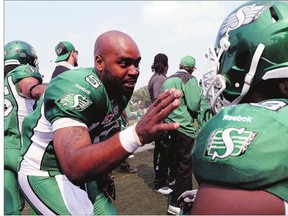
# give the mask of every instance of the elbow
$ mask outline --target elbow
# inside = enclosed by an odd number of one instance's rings
[[[68,179],[70,181],[77,186],[80,186],[86,183],[85,174],[82,168],[81,170],[75,163],[69,163],[75,165],[63,164],[62,165],[62,170],[65,175]]]
[[[86,182],[83,177],[84,176],[79,173],[81,172],[71,171],[68,171],[64,172],[64,173],[70,182],[71,181],[74,185],[79,186],[80,186],[86,183]]]

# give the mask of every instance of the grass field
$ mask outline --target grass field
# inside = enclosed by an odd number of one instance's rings
[[[150,150],[134,153],[134,158],[128,158],[130,165],[138,169],[138,173],[135,174],[121,173],[114,171],[113,170],[113,174],[115,178],[116,192],[116,197],[115,204],[117,211],[119,215],[163,215],[167,214],[167,210],[168,206],[169,196],[165,196],[154,192],[154,181],[153,158],[153,149],[148,149]],[[29,214],[29,206],[27,205],[22,213],[26,215]],[[193,178],[193,184],[194,190],[198,186],[195,180]]]

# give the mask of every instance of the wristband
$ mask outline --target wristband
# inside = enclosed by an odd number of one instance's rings
[[[135,129],[136,125],[136,124],[133,125],[120,132],[119,135],[120,142],[122,146],[127,152],[132,153],[136,151],[138,147],[142,146],[142,144],[140,141]]]
[[[38,84],[34,84],[34,85],[30,87],[29,92],[31,98],[34,99],[35,99],[32,94],[32,90],[37,86],[42,84],[36,83]]]

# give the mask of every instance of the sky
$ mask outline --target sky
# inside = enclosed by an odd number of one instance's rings
[[[96,38],[102,33],[109,30],[119,30],[125,32],[133,38],[139,47],[142,57],[140,65],[140,75],[135,89],[145,86],[152,75],[151,68],[155,55],[159,53],[165,53],[168,57],[169,68],[167,76],[171,75],[176,72],[179,67],[180,60],[183,56],[192,55],[196,60],[196,70],[193,75],[200,79],[205,69],[206,60],[205,53],[209,46],[213,46],[220,26],[223,21],[229,14],[233,10],[246,1],[4,1],[4,18],[3,22],[4,32],[3,46],[7,43],[14,40],[22,40],[31,44],[35,49],[39,59],[39,63],[40,73],[44,75],[44,81],[48,82],[54,69],[55,65],[56,56],[54,48],[61,40],[70,41],[79,52],[78,59],[79,66],[84,67],[93,67],[93,51]]]

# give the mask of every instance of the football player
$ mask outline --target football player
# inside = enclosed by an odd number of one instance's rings
[[[210,99],[215,116],[206,124],[199,134],[192,152],[195,177],[199,183],[199,187],[191,213],[196,214],[253,214],[264,215],[268,214],[281,215],[288,214],[288,165],[287,161],[288,147],[288,31],[288,3],[280,1],[270,2],[263,1],[255,2],[249,1],[236,9],[225,19],[220,28],[214,47],[209,48],[207,55],[211,68],[203,77],[203,84],[206,94]]]
[[[4,48],[4,211],[5,215],[10,214],[19,215],[24,206],[24,200],[19,190],[17,180],[17,172],[18,164],[17,160],[20,155],[21,141],[21,132],[22,122],[25,116],[32,111],[35,103],[46,89],[46,85],[42,85],[42,79],[41,75],[38,71],[38,59],[34,49],[28,42],[18,41],[12,41],[6,44]]]
[[[179,99],[182,95],[180,91],[172,90],[164,92],[149,109],[141,120],[135,125],[128,127],[120,132],[115,132],[115,127],[119,127],[118,120],[131,97],[139,74],[139,65],[141,57],[138,47],[132,38],[123,32],[112,30],[100,35],[96,40],[94,48],[94,67],[86,68],[79,68],[60,74],[51,80],[43,98],[42,106],[37,106],[36,110],[24,119],[23,128],[24,134],[22,153],[23,158],[18,175],[20,185],[33,209],[39,214],[82,215],[101,215],[106,214],[113,215],[117,213],[111,199],[115,199],[115,190],[113,180],[111,176],[111,171],[124,160],[141,146],[154,140],[164,131],[178,129],[179,123],[167,124],[162,121],[179,105]]]

